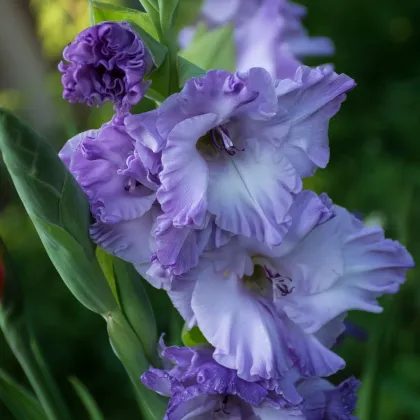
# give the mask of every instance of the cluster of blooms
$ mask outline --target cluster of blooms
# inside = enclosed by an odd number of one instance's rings
[[[127,24],[106,22],[83,31],[64,51],[69,64],[61,64],[66,98],[87,102],[113,100],[117,113],[99,129],[83,132],[67,142],[59,155],[79,183],[89,199],[95,222],[91,228],[91,237],[101,248],[131,263],[155,287],[164,288],[190,328],[197,325],[209,343],[195,348],[161,347],[164,360],[169,362],[164,371],[152,368],[141,378],[148,387],[170,398],[166,419],[230,418],[235,419],[352,419],[359,382],[352,378],[335,387],[325,379],[344,367],[345,362],[330,349],[344,330],[344,320],[348,310],[382,311],[376,300],[380,295],[396,293],[413,261],[403,246],[386,238],[380,227],[368,227],[345,209],[333,204],[326,195],[302,189],[302,179],[313,175],[318,167],[325,167],[329,161],[328,128],[330,118],[335,115],[354,81],[326,66],[314,68],[299,65],[291,76],[273,78],[268,71],[258,66],[235,74],[220,70],[209,71],[205,76],[188,80],[181,92],[168,97],[156,110],[137,115],[130,114],[130,106],[140,99],[147,86],[142,77],[152,68],[142,41]],[[263,4],[282,3],[287,12],[286,43],[292,52],[298,35],[306,39],[299,22],[303,10],[297,6],[273,0]],[[223,1],[223,11],[229,2],[236,19],[246,19],[236,13],[238,1]],[[216,11],[220,1],[212,0],[204,11]]]
[[[272,77],[283,78],[293,77],[297,68],[301,65],[300,60],[306,57],[317,56],[328,56],[334,53],[334,46],[328,38],[320,37],[309,37],[301,21],[306,15],[306,8],[288,0],[205,0],[201,13],[200,20],[206,24],[208,28],[216,28],[221,25],[230,24],[234,25],[235,42],[237,58],[237,70],[244,71],[256,66],[265,68]],[[190,44],[194,37],[196,27],[187,27],[180,33],[180,45],[184,48]]]

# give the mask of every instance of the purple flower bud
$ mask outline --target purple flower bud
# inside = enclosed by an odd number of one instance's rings
[[[80,102],[93,106],[96,102],[99,107],[106,101],[112,101],[118,111],[126,111],[141,100],[150,83],[143,81],[145,74],[150,71],[153,65],[152,59],[142,40],[127,22],[103,22],[82,31],[64,50],[63,57],[69,64],[60,61],[58,68],[62,73],[63,97],[71,103]]]

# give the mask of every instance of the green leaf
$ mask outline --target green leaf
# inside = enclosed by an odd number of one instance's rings
[[[156,321],[150,301],[146,291],[142,283],[144,281],[131,264],[125,262],[115,257],[113,260],[120,301],[122,306],[122,310],[130,324],[143,346],[146,355],[151,363],[156,362],[157,350],[157,332]]]
[[[20,385],[5,372],[0,368],[0,399],[10,411],[16,420],[46,420],[48,419],[39,402],[35,397],[35,396]]]
[[[125,21],[129,20],[133,22],[154,38],[158,40],[158,34],[155,27],[147,13],[144,13],[137,10],[98,1],[94,0],[90,0],[89,4],[94,24],[104,21]]]
[[[96,252],[96,256],[100,266],[106,278],[114,296],[119,306],[121,307],[121,305],[118,294],[117,285],[114,272],[113,261],[112,257],[99,247],[97,247]]]
[[[180,55],[200,67],[206,70],[217,69],[222,69],[230,71],[235,71],[236,66],[235,53],[235,47],[233,35],[233,25],[226,25],[210,31],[206,31],[196,36],[188,47],[184,50],[180,52]]]
[[[140,379],[141,375],[150,367],[150,362],[144,355],[142,344],[128,321],[120,311],[115,311],[107,316],[107,322],[108,332],[113,350],[124,366],[132,382],[142,414],[145,419],[161,420],[164,416],[167,404],[167,400],[146,388],[142,383]]]
[[[160,17],[158,9],[157,0],[140,0],[140,2],[147,14],[154,27],[157,34],[157,38],[161,41],[164,39],[161,27],[160,21]]]
[[[157,332],[156,321],[150,301],[146,291],[142,283],[144,281],[137,272],[132,265],[125,262],[117,258],[113,259],[118,288],[118,290],[123,312],[143,346],[146,355],[151,363],[157,362]]]
[[[73,386],[76,392],[81,400],[89,415],[90,420],[104,420],[104,417],[101,412],[96,402],[92,396],[89,391],[82,382],[75,377],[71,377],[69,380]]]
[[[117,306],[115,299],[96,259],[95,248],[89,237],[90,213],[87,199],[75,180],[69,173],[48,142],[35,133],[9,112],[0,109],[0,147],[5,165],[8,169],[17,191],[46,249],[49,256],[65,283],[79,301],[89,309],[100,314],[105,314]]]
[[[98,260],[123,313],[133,329],[142,345],[146,355],[151,363],[156,362],[157,350],[157,330],[155,316],[147,293],[143,285],[144,281],[137,272],[132,265],[108,254],[98,247],[97,252]]]
[[[184,324],[184,326],[182,330],[182,340],[185,346],[189,347],[190,346],[194,346],[198,344],[208,344],[208,342],[200,330],[197,326],[192,327],[194,328],[188,329],[188,324]]]
[[[164,36],[170,32],[173,27],[175,20],[177,10],[180,0],[158,0],[159,11],[161,28]]]
[[[146,32],[143,28],[132,21],[127,19],[127,22],[131,24],[132,28],[139,34],[152,56],[153,62],[156,68],[160,68],[168,52],[167,48]]]
[[[192,25],[196,22],[198,18],[203,4],[203,0],[180,0],[178,8],[178,12],[176,18],[175,24],[175,28],[176,34],[182,29],[188,26]]]
[[[194,77],[201,77],[205,75],[206,71],[182,57],[180,56],[178,57],[179,75],[179,87],[182,88],[187,80]]]
[[[157,108],[157,102],[156,100],[150,93],[151,88],[149,88],[146,93],[146,97],[142,98],[140,102],[133,106],[131,110],[132,115],[133,114],[138,114],[148,112]]]
[[[20,288],[20,282],[13,269],[13,263],[2,242],[0,240],[0,256],[3,267],[3,292],[0,301],[0,329],[3,333],[5,338],[11,349],[21,366],[34,390],[45,412],[47,418],[51,420],[66,420],[70,418],[66,405],[58,389],[42,359],[39,351],[29,332],[27,321],[25,316],[23,294]]]
[[[163,102],[166,98],[158,92],[153,89],[154,88],[149,88],[146,93],[146,99],[150,99],[151,100],[158,105]],[[135,113],[134,111],[133,113]]]

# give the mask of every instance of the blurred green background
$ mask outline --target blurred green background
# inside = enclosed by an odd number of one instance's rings
[[[417,208],[417,200],[420,196],[420,55],[420,31],[415,27],[420,18],[420,4],[414,0],[387,0],[366,2],[361,0],[325,0],[318,2],[301,0],[310,9],[305,24],[312,35],[328,36],[335,42],[337,53],[332,59],[338,72],[345,72],[356,80],[358,87],[350,93],[340,112],[331,124],[330,137],[332,156],[329,166],[306,184],[320,192],[325,191],[338,203],[362,214],[372,223],[381,223],[389,236],[404,243],[417,260],[420,255],[420,212]],[[103,320],[86,310],[71,296],[49,261],[4,169],[0,164],[0,233],[14,258],[26,294],[28,314],[42,349],[78,418],[85,419],[85,413],[67,380],[68,376],[77,376],[86,384],[109,419],[137,418],[136,405],[122,367],[111,351]],[[13,110],[26,119],[40,132],[46,135],[58,151],[68,138],[80,131],[99,126],[113,114],[110,106],[96,109],[66,103],[61,97],[60,75],[56,69],[63,48],[77,33],[88,25],[87,0],[0,0],[0,105]],[[375,417],[382,420],[420,419],[420,341],[416,339],[420,328],[420,288],[417,284],[418,272],[414,269],[398,296],[382,300],[386,311],[381,315],[351,313],[350,320],[366,331],[368,339],[345,338],[337,350],[349,362],[346,370],[338,375],[337,380],[353,374],[365,381],[360,395],[363,407],[368,398],[373,405]],[[4,341],[0,336],[0,365],[21,382],[27,382]],[[163,294],[155,291],[154,300],[158,307],[158,320],[161,331],[167,329],[164,315],[167,302]],[[0,401],[0,419],[7,420],[11,418]],[[113,2],[137,8],[138,0]],[[367,415],[361,420],[369,420],[374,415]]]

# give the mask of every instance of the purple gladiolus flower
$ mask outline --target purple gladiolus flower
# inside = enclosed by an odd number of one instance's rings
[[[115,104],[116,110],[125,112],[141,100],[150,83],[143,81],[144,77],[151,69],[153,65],[151,56],[138,34],[125,22],[103,22],[82,31],[64,50],[63,57],[69,64],[61,62],[58,68],[63,73],[62,82],[64,88],[63,97],[70,102],[83,102],[92,107],[96,102],[99,106],[106,101],[110,101]]]
[[[306,14],[306,8],[302,6],[286,0],[206,0],[202,9],[201,17],[211,29],[228,23],[233,23],[235,28],[235,39],[237,54],[237,70],[245,71],[253,67],[263,67],[274,77],[281,78],[292,77],[304,58],[312,56],[327,56],[333,54],[334,50],[333,44],[328,38],[320,37],[309,37],[302,24],[302,20]],[[195,29],[190,27],[183,30],[180,35],[180,45],[185,48],[192,41]],[[262,32],[265,36],[259,37],[254,35]]]
[[[238,377],[235,371],[222,366],[215,362],[210,348],[163,347],[162,355],[169,366],[164,370],[150,368],[142,377],[142,381],[146,386],[162,395],[171,397],[164,420],[208,419],[267,420],[274,418],[288,420],[304,420],[299,404],[293,404],[270,388],[267,381],[248,382]],[[302,399],[297,395],[298,403]]]
[[[382,310],[376,300],[380,295],[396,293],[405,279],[407,269],[413,266],[412,258],[402,245],[384,238],[383,231],[380,227],[365,227],[362,222],[341,207],[333,206],[326,196],[317,197],[313,192],[305,191],[297,196],[290,212],[293,222],[281,245],[272,249],[256,241],[237,237],[218,251],[204,253],[198,266],[185,275],[174,279],[169,295],[189,325],[197,324],[209,343],[215,347],[214,357],[217,362],[238,372],[238,376],[246,380],[285,378],[293,367],[302,377],[326,377],[344,367],[344,361],[330,349],[344,329],[343,320],[347,311],[355,309],[378,313]]]
[[[354,86],[353,80],[344,75],[338,75],[329,69],[300,67],[293,80],[285,79],[274,83],[265,69],[255,68],[246,73],[231,73],[219,70],[211,71],[201,78],[189,80],[181,93],[172,95],[157,109],[146,114],[128,116],[125,120],[127,130],[139,146],[155,156],[147,165],[159,168],[160,185],[156,195],[164,214],[157,226],[160,236],[171,229],[171,235],[182,234],[184,229],[201,230],[214,222],[221,232],[219,236],[238,234],[264,242],[272,246],[281,242],[291,223],[289,211],[295,196],[302,189],[302,178],[312,175],[317,167],[325,167],[329,159],[328,136],[328,121],[338,110],[346,92]],[[178,266],[178,256],[170,252],[174,247],[159,249],[157,255],[166,255],[165,266]],[[197,247],[191,246],[191,252],[197,254]]]

